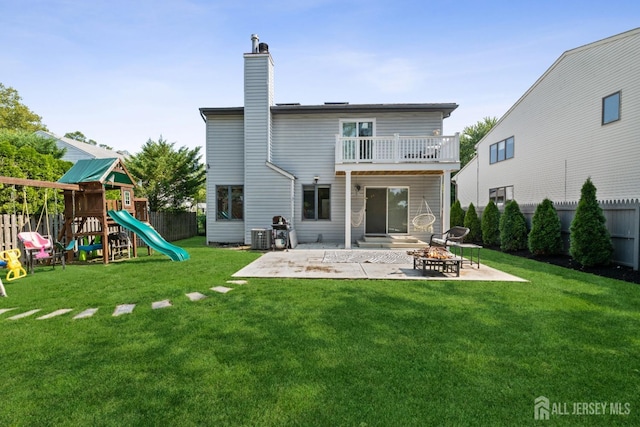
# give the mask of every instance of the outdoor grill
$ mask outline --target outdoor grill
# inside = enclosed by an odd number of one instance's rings
[[[272,222],[273,240],[272,238],[273,245],[275,249],[285,249],[290,247],[290,241],[289,237],[290,229],[290,225],[288,221],[285,217],[281,216],[274,216]]]

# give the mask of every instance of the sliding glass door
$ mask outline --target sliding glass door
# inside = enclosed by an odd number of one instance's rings
[[[375,235],[394,234],[404,234],[408,233],[409,194],[408,187],[388,187],[386,188],[366,188],[366,205],[365,228],[365,234]]]

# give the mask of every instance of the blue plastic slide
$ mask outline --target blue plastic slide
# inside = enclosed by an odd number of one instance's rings
[[[166,241],[154,228],[149,225],[138,220],[125,210],[116,211],[110,210],[108,214],[117,224],[135,233],[151,248],[169,257],[175,261],[181,261],[188,260],[190,256],[187,251]]]

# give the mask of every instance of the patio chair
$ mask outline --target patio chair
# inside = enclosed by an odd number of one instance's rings
[[[448,230],[442,234],[433,234],[430,239],[429,246],[436,246],[445,247],[462,243],[465,237],[469,232],[469,228],[456,226]]]

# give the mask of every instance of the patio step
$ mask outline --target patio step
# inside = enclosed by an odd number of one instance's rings
[[[362,240],[357,240],[358,247],[365,248],[418,248],[426,246],[428,244],[412,236],[363,236]]]

